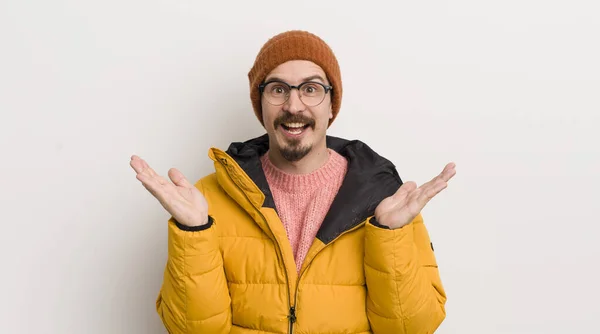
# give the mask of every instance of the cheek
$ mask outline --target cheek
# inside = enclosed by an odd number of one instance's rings
[[[262,103],[262,114],[263,122],[267,128],[272,128],[273,126],[272,124],[274,120],[274,116],[276,113],[272,106],[266,103]]]
[[[329,119],[333,118],[333,107],[331,97],[328,93],[327,99],[326,97],[327,105],[328,115]]]
[[[331,108],[327,107],[320,110],[318,112],[317,123],[321,125],[320,127],[322,128],[326,128],[328,126],[329,122],[329,121],[332,117],[332,113]]]

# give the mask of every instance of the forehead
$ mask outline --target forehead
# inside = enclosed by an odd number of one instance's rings
[[[326,83],[326,74],[322,68],[313,62],[304,60],[293,60],[281,64],[274,69],[266,76],[265,81],[266,81],[272,78],[278,78],[290,83],[298,83],[309,77],[318,76],[322,78],[323,80],[314,79]]]

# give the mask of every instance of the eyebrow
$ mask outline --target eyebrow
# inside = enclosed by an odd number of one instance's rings
[[[321,76],[317,74],[318,75],[314,75],[307,77],[303,78],[301,82],[311,81],[316,80],[320,80],[324,85],[326,82],[326,80]],[[286,82],[286,81],[278,77],[271,77],[267,79],[265,79],[265,82],[270,81],[279,81]]]

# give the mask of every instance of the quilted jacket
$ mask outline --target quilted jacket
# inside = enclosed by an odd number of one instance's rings
[[[215,172],[199,180],[195,185],[205,196],[209,205],[209,224],[192,228],[180,224],[171,217],[168,223],[168,257],[162,285],[156,304],[158,313],[169,333],[370,333],[383,334],[392,333],[419,334],[434,333],[445,317],[445,295],[429,235],[420,214],[409,224],[393,231],[377,223],[373,215],[379,202],[396,191],[402,182],[393,164],[373,151],[365,143],[327,136],[327,145],[348,159],[348,171],[341,187],[307,255],[298,275],[293,254],[258,158],[268,150],[268,139],[265,135],[244,142],[232,143],[226,152],[216,148],[209,149],[209,156],[214,162]]]

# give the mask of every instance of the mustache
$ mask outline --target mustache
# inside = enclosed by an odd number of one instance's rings
[[[274,128],[276,128],[282,124],[285,123],[302,123],[307,124],[310,128],[314,129],[315,125],[315,120],[306,116],[299,114],[291,114],[290,112],[286,112],[274,120]]]

